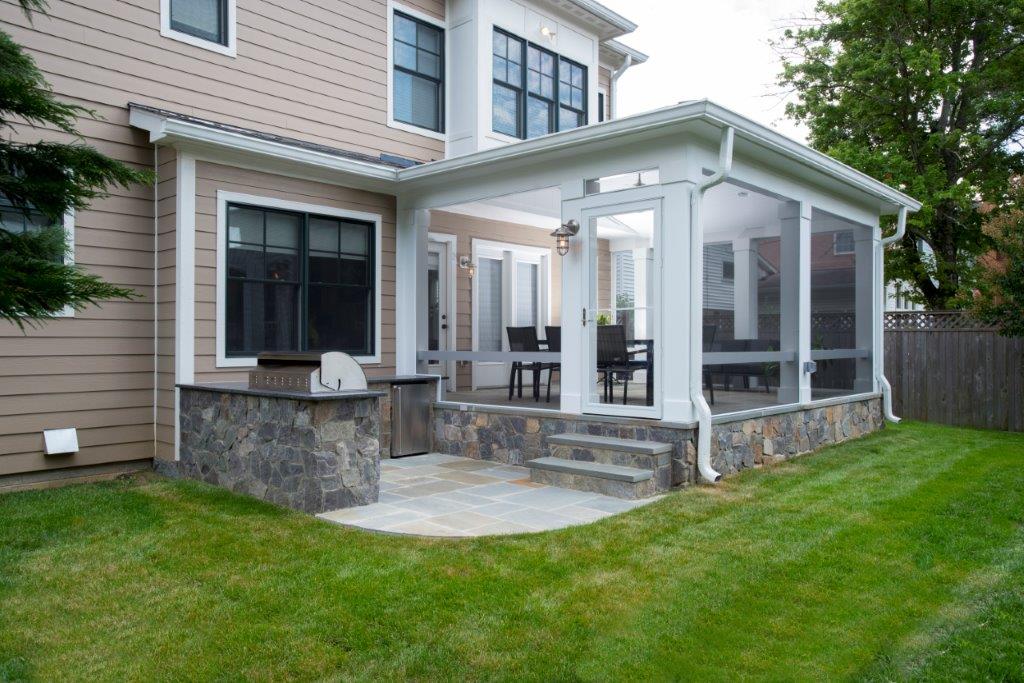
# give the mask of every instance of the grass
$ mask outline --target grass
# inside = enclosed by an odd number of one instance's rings
[[[711,487],[680,491],[653,505],[585,527],[529,536],[443,541],[383,536],[348,530],[196,483],[163,481],[122,482],[0,496],[0,679],[525,679],[529,680],[692,679],[1024,680],[1024,436],[909,423],[772,469],[749,472]]]

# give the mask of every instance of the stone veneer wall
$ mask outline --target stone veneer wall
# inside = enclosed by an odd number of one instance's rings
[[[378,402],[379,432],[378,438],[380,458],[388,460],[391,456],[391,420],[392,412],[391,383],[386,381],[376,381],[371,377],[367,377],[368,389],[375,391],[379,391],[383,393]]]
[[[519,465],[533,459],[552,455],[545,437],[552,434],[579,433],[672,444],[672,485],[692,484],[697,481],[696,460],[696,428],[627,418],[601,418],[551,413],[517,413],[507,408],[475,406],[462,411],[456,404],[435,404],[433,411],[433,450],[454,455]],[[713,424],[712,465],[724,475],[748,468],[776,462],[832,444],[858,437],[881,428],[883,423],[880,397],[742,420]]]
[[[177,475],[203,481],[291,508],[312,513],[377,502],[379,493],[379,414],[376,396],[323,400],[260,396],[205,389],[180,388],[180,459],[177,464]]]
[[[799,411],[794,411],[752,419],[714,424],[711,445],[712,466],[724,475],[743,469],[782,461],[791,457],[813,451],[821,447],[859,437],[882,428],[884,424],[880,397]]]

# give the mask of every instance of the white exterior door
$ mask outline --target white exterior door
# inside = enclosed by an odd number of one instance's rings
[[[454,322],[452,304],[454,286],[451,251],[453,247],[448,240],[428,239],[427,282],[428,349],[432,351],[446,351],[454,348]],[[454,385],[455,370],[453,362],[445,362],[431,361],[428,365],[429,372],[440,374],[449,378],[447,382],[450,391]]]

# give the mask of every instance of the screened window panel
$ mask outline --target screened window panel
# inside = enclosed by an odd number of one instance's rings
[[[503,335],[502,324],[502,261],[488,258],[480,258],[478,262],[478,269],[477,276],[479,301],[477,314],[479,319],[477,328],[478,338],[478,347],[480,351],[501,351]]]
[[[394,40],[393,52],[394,60],[393,91],[394,101],[393,117],[398,121],[439,132],[443,130],[443,116],[444,90],[443,31],[436,27],[396,12],[393,20]]]
[[[537,276],[538,268],[537,264],[525,263],[517,263],[516,292],[516,325],[521,326],[536,326],[538,321],[538,307],[537,303],[538,287]]]
[[[227,0],[170,0],[170,25],[173,30],[191,35],[220,44],[227,44],[226,34]]]

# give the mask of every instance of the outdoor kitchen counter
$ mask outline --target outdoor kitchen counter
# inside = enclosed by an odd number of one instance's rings
[[[200,384],[179,384],[179,458],[173,463],[177,476],[196,479],[293,509],[314,513],[377,502],[379,496],[381,403],[387,400],[387,392],[367,390],[315,393],[302,391],[253,388],[239,382]]]
[[[353,400],[369,398],[379,398],[385,395],[385,392],[372,390],[363,390],[332,392],[321,392],[317,393],[251,388],[245,382],[225,383],[189,384],[177,384],[177,388],[184,389],[244,395],[262,397],[280,398],[309,401],[344,400]],[[371,383],[379,383],[372,380],[367,380]]]

